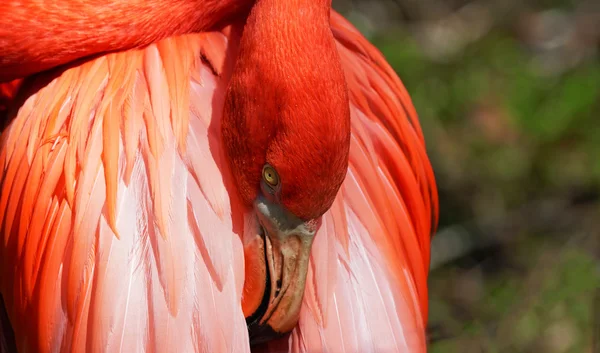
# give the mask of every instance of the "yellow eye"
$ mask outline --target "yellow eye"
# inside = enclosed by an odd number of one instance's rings
[[[277,173],[274,168],[269,165],[265,165],[263,168],[262,175],[264,180],[269,186],[274,187],[278,186],[279,182],[279,177]]]

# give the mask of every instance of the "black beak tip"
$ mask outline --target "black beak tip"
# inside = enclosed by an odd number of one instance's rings
[[[251,347],[259,344],[268,342],[276,339],[284,337],[287,333],[281,333],[274,330],[267,324],[261,325],[257,322],[253,322],[247,326],[248,328],[250,343]]]

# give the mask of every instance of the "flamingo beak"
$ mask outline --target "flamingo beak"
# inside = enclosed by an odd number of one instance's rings
[[[282,206],[263,197],[259,196],[254,203],[254,208],[260,225],[258,233],[254,240],[245,247],[246,275],[242,305],[245,314],[252,345],[280,337],[294,328],[298,321],[304,291],[310,252],[316,229],[315,222],[301,220],[289,212]]]

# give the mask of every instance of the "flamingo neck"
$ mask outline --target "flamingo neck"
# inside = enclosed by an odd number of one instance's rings
[[[0,82],[29,75],[88,56],[102,53],[142,47],[170,36],[212,29],[225,23],[233,17],[247,13],[255,0],[63,0],[50,1],[21,0],[11,1],[2,6],[0,22]]]
[[[250,20],[247,26],[256,31],[256,26],[269,27],[271,33],[275,35],[283,29],[291,27],[303,29],[307,29],[309,25],[318,25],[325,24],[325,27],[329,28],[329,22],[331,7],[331,0],[257,0],[252,12],[258,20],[254,23]],[[304,25],[297,26],[299,22]],[[273,27],[276,23],[279,27]]]
[[[234,70],[227,90],[222,124],[224,145],[243,200],[250,206],[259,192],[261,169],[266,162],[275,168],[284,182],[279,201],[291,212],[304,220],[316,218],[328,209],[346,173],[350,131],[350,123],[346,83],[335,41],[330,26],[331,0],[258,0],[252,9],[245,25]]]

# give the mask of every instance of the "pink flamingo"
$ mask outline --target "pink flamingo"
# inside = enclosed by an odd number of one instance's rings
[[[334,10],[330,0],[180,1],[21,0],[6,3],[0,21],[0,51],[1,107],[7,120],[0,139],[0,286],[18,352],[245,352],[252,351],[329,352],[424,352],[430,236],[437,218],[437,193],[415,110],[401,82],[379,52]]]

